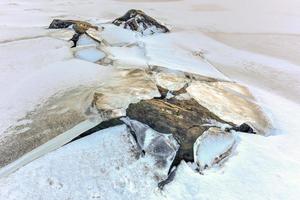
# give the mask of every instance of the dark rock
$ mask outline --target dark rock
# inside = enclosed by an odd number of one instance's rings
[[[86,34],[86,31],[90,28],[92,28],[98,30],[98,27],[91,24],[87,22],[76,20],[66,20],[54,19],[51,24],[50,23],[49,29],[62,29],[70,27],[72,25],[75,32],[75,33],[71,39],[69,40],[72,41],[73,41],[73,46],[70,48],[76,47],[77,43],[77,42],[82,34]],[[93,37],[92,39],[94,39]]]
[[[245,123],[244,123],[239,126],[231,128],[228,130],[233,130],[239,132],[243,132],[247,133],[256,134],[256,133],[253,128],[249,125]]]
[[[150,34],[152,34],[156,32],[160,32],[164,33],[169,32],[169,29],[165,26],[157,22],[156,20],[149,16],[144,13],[143,11],[139,10],[131,9],[121,17],[115,19],[112,23],[118,26],[123,26],[126,30],[127,28],[129,29],[143,33],[145,33],[146,30],[150,30]]]
[[[158,89],[161,95],[161,97],[155,97],[155,99],[165,99],[167,96],[169,92],[170,94],[175,96],[180,95],[186,93],[187,93],[186,89],[188,86],[188,84],[185,85],[185,86],[180,89],[175,91],[171,91],[158,85],[157,86]]]
[[[127,116],[132,119],[136,120],[148,125],[153,129],[159,132],[164,133],[172,133],[179,143],[180,147],[177,154],[173,164],[171,167],[178,164],[181,160],[190,161],[192,162],[194,160],[193,155],[193,146],[195,141],[202,133],[208,129],[208,127],[203,125],[209,124],[213,121],[217,121],[223,123],[227,123],[212,113],[207,109],[198,104],[194,99],[186,100],[177,100],[175,97],[170,99],[158,99],[144,100],[134,104],[130,104],[127,110]]]
[[[119,118],[115,118],[113,119],[112,119],[105,121],[102,122],[98,125],[93,128],[86,131],[73,139],[68,143],[70,143],[74,141],[82,138],[92,134],[98,131],[115,126],[120,125],[125,123]]]
[[[66,20],[54,19],[49,26],[49,29],[59,29],[68,28],[70,26],[74,24],[74,22],[70,20]]]
[[[161,96],[162,97],[155,97],[155,99],[165,99],[169,91],[169,90],[157,85],[158,91],[160,92]]]

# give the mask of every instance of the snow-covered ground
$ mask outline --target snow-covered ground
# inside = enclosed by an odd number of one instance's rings
[[[146,199],[279,199],[300,199],[300,173],[300,137],[298,133],[300,129],[300,64],[299,60],[300,16],[300,4],[298,0],[237,1],[231,0],[168,0],[151,1],[145,0],[98,0],[83,1],[37,0],[1,0],[0,5],[0,128],[0,137],[5,135],[4,131],[52,95],[75,88],[93,87],[97,84],[102,84],[114,74],[114,70],[106,66],[101,66],[91,63],[102,58],[103,54],[92,45],[74,54],[69,48],[71,44],[67,42],[68,34],[45,30],[53,18],[79,19],[98,24],[109,21],[124,14],[128,9],[139,8],[170,27],[172,33],[139,39],[135,35],[125,31],[121,38],[116,38],[112,29],[104,31],[104,38],[115,46],[103,50],[120,65],[159,65],[173,69],[187,71],[226,80],[234,80],[247,86],[273,120],[274,129],[271,136],[267,137],[256,135],[238,134],[236,147],[233,154],[223,165],[206,170],[203,175],[194,172],[191,167],[183,162],[178,169],[174,180],[161,192],[156,191],[157,175],[162,172],[156,167],[152,158],[146,157],[136,160],[132,155],[132,139],[123,125],[104,130],[65,146],[34,161],[9,176],[0,179],[0,199]],[[137,45],[123,47],[124,42]],[[84,61],[73,58],[74,56],[88,60]],[[225,35],[234,35],[230,39]],[[162,168],[164,174],[168,168]]]

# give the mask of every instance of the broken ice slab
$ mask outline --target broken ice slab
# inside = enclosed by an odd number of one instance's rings
[[[106,54],[101,51],[93,47],[89,48],[86,48],[77,50],[75,53],[75,57],[91,62],[96,62],[104,58],[105,58]]]
[[[219,128],[213,127],[211,127],[200,136],[198,138],[194,144],[194,156],[195,162],[198,166],[200,171],[204,170],[204,169],[212,167],[215,164],[217,164],[230,155],[232,150],[235,143],[235,137],[233,133],[224,131]]]
[[[244,123],[248,123],[252,125],[255,130],[258,134],[267,135],[272,128],[272,124],[270,120],[263,110],[256,102],[254,98],[246,87],[240,85],[236,83],[228,82],[193,82],[187,89],[188,93],[201,105],[207,108],[213,113],[219,117],[224,120],[232,123],[238,126]]]
[[[169,167],[175,158],[176,153],[179,148],[179,145],[171,133],[161,133],[156,131],[152,129],[147,125],[135,120],[132,120],[128,118],[122,118],[122,119],[127,125],[131,130],[135,136],[137,142],[140,149],[151,156],[153,156],[157,162],[158,167],[162,168],[163,167]]]

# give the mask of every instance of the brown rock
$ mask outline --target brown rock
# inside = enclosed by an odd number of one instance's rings
[[[132,119],[139,121],[148,125],[155,130],[162,133],[172,133],[181,145],[174,162],[173,165],[176,165],[183,159],[187,161],[193,161],[193,147],[194,143],[199,136],[205,131],[209,128],[206,124],[213,124],[217,122],[226,123],[207,109],[198,104],[194,99],[186,100],[179,100],[175,98],[169,99],[158,99],[144,100],[134,104],[130,104],[127,110],[127,116]]]

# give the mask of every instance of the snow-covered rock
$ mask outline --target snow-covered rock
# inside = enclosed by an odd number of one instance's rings
[[[144,13],[143,11],[139,10],[132,9],[128,11],[123,15],[124,16],[118,18],[113,21],[113,24],[123,27],[125,29],[127,29],[139,32],[143,34],[144,35],[150,35],[156,33],[164,33],[169,32],[169,29],[165,26],[157,22],[156,20],[149,16]]]
[[[225,158],[229,156],[232,150],[235,143],[235,137],[233,133],[229,132],[225,132],[219,128],[211,127],[200,136],[198,138],[194,144],[194,160],[195,162],[198,166],[200,171],[204,170],[204,169],[212,167],[214,164],[218,164]]]

